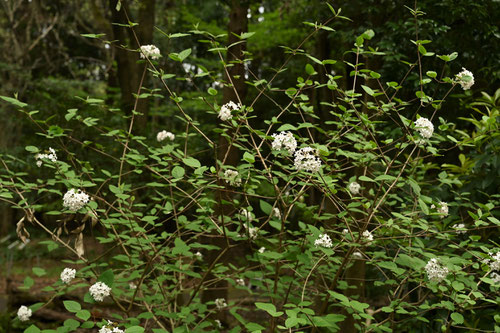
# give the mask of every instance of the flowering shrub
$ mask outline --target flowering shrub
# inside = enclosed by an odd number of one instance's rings
[[[40,126],[40,134],[58,149],[44,153],[31,144],[22,159],[48,166],[28,173],[21,171],[17,160],[1,156],[0,198],[25,214],[16,226],[19,237],[25,241],[30,237],[27,228],[39,228],[53,239],[44,242],[50,250],[59,247],[68,253],[70,265],[47,290],[54,295],[49,301],[19,308],[18,319],[25,322],[57,298],[75,320],[62,326],[109,332],[174,332],[217,331],[229,327],[237,331],[325,331],[402,332],[425,326],[427,331],[475,328],[491,331],[498,328],[500,254],[498,244],[484,235],[498,228],[498,194],[471,203],[459,177],[432,162],[449,148],[464,149],[471,145],[465,130],[438,115],[445,98],[458,85],[469,90],[474,82],[473,74],[465,70],[454,77],[437,76],[437,68],[424,68],[420,56],[435,57],[422,46],[429,41],[415,40],[415,63],[408,72],[418,75],[418,86],[386,80],[361,59],[378,56],[369,43],[375,33],[369,30],[357,37],[350,54],[355,58],[348,88],[341,88],[340,77],[319,69],[336,63],[332,59],[319,59],[301,49],[290,52],[290,58],[302,57],[306,63],[294,86],[274,89],[273,80],[252,82],[254,100],[221,105],[214,87],[202,98],[215,125],[213,132],[202,132],[198,119],[185,106],[190,95],[171,91],[161,65],[150,61],[160,58],[161,51],[151,44],[139,48],[148,73],[164,86],[186,127],[175,134],[163,130],[151,138],[133,134],[134,113],[123,128],[113,128],[68,110],[67,124],[57,128],[37,120],[27,104],[11,97],[3,97]],[[223,59],[218,36],[194,29],[190,34],[203,36],[210,49]],[[95,141],[78,138],[64,128],[84,126],[95,133]],[[259,110],[253,106],[265,94],[278,101],[275,110]],[[85,247],[88,238],[99,242],[107,251],[96,254]],[[330,92],[329,99],[311,102],[312,90]],[[325,106],[328,120],[316,120],[315,107]],[[73,145],[88,147],[87,156],[74,156]],[[326,24],[312,24],[313,33],[334,30]],[[452,56],[435,56],[444,61],[443,73],[449,72]],[[55,231],[46,224],[51,215],[60,217]],[[83,294],[80,301],[64,299],[72,290]],[[441,97],[425,95],[444,86],[448,89]],[[397,94],[404,88],[413,92],[408,100]],[[114,310],[110,313],[91,312],[100,306]],[[171,60],[181,62],[184,58],[172,53]],[[35,172],[45,172],[34,182],[31,178]],[[333,18],[341,19],[340,12],[332,9]],[[225,86],[239,92],[229,81]],[[229,66],[221,62],[224,74]]]

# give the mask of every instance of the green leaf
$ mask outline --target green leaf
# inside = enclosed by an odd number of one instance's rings
[[[81,310],[81,306],[78,302],[74,301],[66,300],[67,301],[63,301],[64,307],[70,312],[76,313],[77,312]]]
[[[460,291],[464,290],[465,287],[464,284],[458,281],[453,281],[452,284],[452,286],[455,290]]]
[[[128,328],[125,331],[125,333],[140,333],[144,332],[144,328],[139,326],[132,326]]]
[[[183,177],[185,173],[185,171],[183,167],[179,166],[175,166],[172,170],[172,176],[175,178],[179,179]]]
[[[186,49],[182,51],[178,54],[178,56],[180,60],[180,61],[184,61],[191,53],[192,52],[191,48],[187,49]]]
[[[274,317],[278,317],[282,315],[284,313],[280,311],[278,312],[276,311],[276,307],[271,303],[266,303],[256,302],[255,304],[257,308],[258,308],[265,311],[270,315]]]
[[[250,163],[254,163],[255,162],[255,158],[254,155],[249,153],[250,152],[245,152],[243,156],[243,159],[248,162]]]
[[[374,180],[366,176],[363,175],[357,178],[361,181],[370,182],[374,182]]]
[[[33,325],[31,325],[27,328],[24,330],[24,333],[37,333],[41,331],[38,327],[32,324]]]
[[[245,32],[241,34],[240,38],[243,39],[247,39],[251,37],[256,33],[254,32]]]
[[[463,324],[464,322],[464,317],[459,313],[455,312],[451,314],[451,319],[453,320],[454,324]]]
[[[24,280],[23,286],[19,288],[25,290],[26,290],[30,288],[34,285],[34,281],[31,277],[27,276],[26,276]]]
[[[184,158],[183,161],[186,165],[194,168],[198,168],[202,165],[201,164],[197,159],[190,157],[186,158]]]
[[[14,105],[22,108],[28,105],[29,104],[24,103],[20,101],[15,98],[4,96],[0,96],[0,98]]]
[[[217,95],[218,93],[219,92],[215,89],[210,87],[209,89],[208,87],[208,93],[213,96]]]
[[[433,71],[427,71],[426,74],[428,77],[435,78],[437,77],[437,73]]]
[[[260,200],[259,205],[261,209],[266,215],[270,215],[272,211],[272,205],[267,202],[263,200]]]
[[[306,72],[308,75],[312,75],[316,74],[316,71],[315,71],[313,66],[310,64],[306,64],[305,68]]]
[[[297,127],[294,126],[290,124],[284,124],[280,126],[277,130],[278,132],[283,131],[288,131],[292,130],[293,131],[297,130]]]
[[[175,244],[174,248],[172,249],[172,253],[173,255],[184,254],[188,254],[190,248],[182,239],[177,237],[174,242]]]
[[[33,146],[26,146],[25,149],[26,151],[34,153],[38,153],[39,151],[39,149],[37,147]]]
[[[81,310],[76,312],[76,317],[85,321],[89,319],[91,317],[91,313],[89,311],[85,310]]]
[[[69,319],[65,320],[63,325],[71,330],[74,330],[80,326],[80,322],[74,319]]]
[[[108,269],[100,275],[97,281],[105,283],[107,286],[112,287],[112,286],[114,282],[114,274],[112,270],[113,269]]]
[[[46,271],[42,268],[37,267],[33,267],[32,270],[35,275],[39,277],[40,277],[46,274]]]
[[[376,93],[369,87],[364,85],[361,85],[361,86],[366,93],[371,96],[372,96]]]

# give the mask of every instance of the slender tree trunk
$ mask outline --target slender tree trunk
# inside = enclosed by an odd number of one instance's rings
[[[134,94],[137,94],[141,81],[145,64],[138,65],[139,53],[131,51],[137,49],[142,45],[152,44],[154,22],[155,0],[142,0],[139,5],[139,25],[136,32],[139,43],[137,42],[133,33],[132,28],[112,24],[113,38],[116,41],[114,51],[117,64],[117,72],[116,74],[121,92],[121,106],[126,113],[130,113],[134,110],[135,100]],[[109,4],[111,12],[111,23],[128,24],[127,14],[130,20],[133,21],[132,14],[126,1],[121,0],[122,7],[119,11],[115,10],[118,0],[109,0]],[[139,99],[135,110],[143,115],[136,116],[135,127],[136,132],[145,132],[149,108],[148,99]]]
[[[246,95],[245,75],[246,71],[243,63],[245,47],[245,43],[240,43],[228,49],[227,53],[226,64],[230,65],[227,69],[229,76],[226,75],[226,81],[233,84],[223,88],[223,104],[232,101],[236,103],[243,103]],[[238,0],[232,0],[231,4],[228,28],[228,46],[240,40],[234,34],[240,35],[248,30],[248,22],[247,18],[248,6],[248,1]],[[222,161],[227,154],[225,165],[237,165],[239,157],[237,148],[230,146],[226,139],[221,137],[219,141],[218,152],[218,158]],[[212,289],[203,291],[202,302],[212,301],[218,298],[228,299],[228,286],[227,281],[222,281],[214,285]],[[209,237],[208,242],[222,249],[226,247],[227,243],[225,237]],[[233,208],[226,205],[220,205],[214,210],[217,216],[225,216],[229,214]],[[216,193],[216,199],[231,201],[232,196],[231,192],[222,190]],[[212,251],[208,253],[207,257],[209,264],[216,258],[220,251]],[[219,261],[227,262],[232,258],[227,254]],[[220,320],[225,321],[225,314],[221,312],[217,315]],[[219,185],[224,186],[228,186],[222,180]],[[234,132],[230,131],[227,135],[232,136]],[[211,273],[207,280],[214,278]]]

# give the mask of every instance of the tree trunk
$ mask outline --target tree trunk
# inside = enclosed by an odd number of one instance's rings
[[[112,24],[113,40],[118,41],[114,45],[115,57],[117,64],[117,77],[121,92],[121,107],[126,113],[131,114],[135,106],[135,111],[142,113],[135,120],[135,132],[144,133],[146,129],[149,106],[148,99],[139,99],[136,106],[134,94],[137,94],[142,80],[144,68],[144,64],[138,65],[139,53],[127,50],[129,49],[133,50],[137,49],[142,45],[152,44],[154,21],[155,0],[145,0],[140,2],[139,15],[139,25],[136,30],[138,42],[135,38],[132,28]],[[109,4],[111,12],[111,23],[128,24],[127,14],[130,21],[133,21],[127,1],[121,0],[122,7],[119,11],[115,10],[118,0],[110,0]]]
[[[245,43],[240,43],[228,49],[227,53],[226,64],[233,65],[227,68],[229,78],[226,74],[226,82],[231,83],[232,81],[232,86],[224,86],[222,104],[232,101],[236,103],[243,103],[246,95],[245,74],[245,67],[243,61],[245,48]],[[248,30],[248,22],[247,18],[248,6],[248,1],[236,0],[232,0],[231,4],[228,28],[228,46],[240,40],[235,34],[240,35]],[[233,147],[221,136],[219,140],[218,151],[218,159],[225,160],[224,165],[237,165],[239,158],[238,149]],[[228,286],[227,281],[221,281],[213,286],[212,290],[204,290],[202,297],[202,302],[212,301],[218,298],[228,299]],[[218,237],[211,237],[207,241],[212,244],[218,246],[221,250],[227,246],[225,238],[222,236]],[[233,208],[231,206],[219,205],[215,210],[216,216],[225,216],[229,214]],[[232,196],[231,192],[222,190],[216,192],[216,199],[231,201]],[[208,263],[213,262],[219,254],[219,251],[212,251],[207,254]],[[219,320],[225,321],[225,314],[221,311],[218,315]],[[227,253],[220,261],[227,262],[231,259]],[[208,281],[215,277],[211,274],[207,278]],[[233,134],[233,130],[226,133],[231,137]],[[227,186],[223,180],[219,185],[223,186]]]

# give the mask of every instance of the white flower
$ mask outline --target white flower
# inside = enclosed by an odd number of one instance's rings
[[[297,142],[292,133],[288,132],[284,132],[276,133],[272,135],[274,139],[273,143],[272,144],[272,149],[277,150],[286,150],[290,153],[288,154],[293,154],[295,151],[297,147]]]
[[[428,276],[429,280],[437,282],[439,282],[446,278],[449,272],[448,268],[444,266],[442,266],[436,258],[431,258],[428,262],[425,267],[426,272]]]
[[[310,147],[302,148],[295,152],[295,156],[294,165],[297,170],[302,170],[314,172],[318,172],[321,167],[321,160],[315,155],[317,154],[316,150]]]
[[[456,233],[459,234],[463,234],[467,233],[467,230],[463,230],[466,228],[464,224],[462,223],[458,224],[455,224],[451,227],[454,229],[456,229]]]
[[[318,238],[318,239],[315,240],[314,244],[316,247],[321,246],[327,248],[331,248],[333,244],[332,243],[331,238],[326,234],[320,234]]]
[[[274,207],[271,215],[272,216],[276,217],[277,219],[281,219],[281,213],[279,209],[280,208]]]
[[[249,227],[248,230],[248,236],[250,240],[255,240],[257,238],[258,234],[258,228],[254,227]],[[245,227],[246,229],[246,226]]]
[[[347,235],[349,232],[349,230],[347,229],[343,229],[342,232],[343,235]]]
[[[245,286],[245,280],[241,278],[239,278],[236,280],[236,284],[240,286]]]
[[[266,248],[264,247],[262,247],[257,251],[262,254],[263,253],[265,252]]]
[[[218,328],[222,328],[222,324],[220,320],[216,319],[215,322]]]
[[[99,301],[103,301],[104,297],[110,296],[111,288],[104,283],[102,282],[97,282],[89,288],[89,292],[94,299],[94,300]]]
[[[157,133],[157,141],[160,142],[166,139],[172,141],[175,139],[175,135],[172,133],[164,130],[162,131]]]
[[[362,233],[362,235],[366,240],[368,243],[369,244],[370,244],[372,240],[373,241],[374,238],[372,233],[370,231],[366,230]]]
[[[103,326],[102,327],[99,331],[99,333],[124,333],[124,331],[123,330],[118,328],[119,327],[115,327],[113,322],[108,320],[108,324]]]
[[[215,299],[215,304],[218,310],[220,310],[227,306],[226,300],[223,298],[219,298]]]
[[[363,257],[362,253],[358,251],[357,251],[353,253],[353,257],[355,258],[362,259]]]
[[[348,188],[352,195],[354,195],[359,194],[360,190],[361,187],[359,183],[355,182],[353,182],[349,184]]]
[[[416,129],[420,134],[423,138],[429,139],[432,135],[434,130],[434,126],[433,125],[427,118],[421,117],[415,121],[415,125]]]
[[[224,176],[226,183],[228,183],[232,186],[240,186],[241,184],[241,177],[240,179],[239,174],[237,171],[229,169],[228,169],[224,172]]]
[[[43,164],[43,160],[49,160],[52,162],[56,162],[57,160],[57,156],[55,151],[53,148],[49,147],[49,154],[36,154],[35,157],[37,166],[39,167]]]
[[[460,84],[463,90],[467,90],[471,88],[474,83],[474,78],[473,73],[469,71],[464,68],[462,68],[462,72],[456,74],[456,82]]]
[[[60,277],[63,283],[68,284],[75,278],[76,274],[76,270],[71,268],[65,268],[60,275]]]
[[[23,305],[18,310],[17,315],[20,321],[28,321],[32,315],[32,310],[27,307]]]
[[[489,265],[490,270],[496,271],[500,271],[500,251],[499,251],[495,254],[494,254],[491,252],[487,253],[493,258],[493,260],[487,259],[483,260],[483,263]]]
[[[67,192],[66,193],[63,198],[63,206],[73,211],[77,211],[83,207],[88,203],[90,198],[87,194],[80,190],[79,190],[72,189]]]
[[[442,215],[441,218],[443,218],[448,215],[449,211],[448,204],[445,202],[439,202],[437,207],[433,204],[432,206],[431,204],[431,209],[436,209],[437,212]]]
[[[203,256],[201,252],[199,251],[195,253],[195,258],[196,256],[198,260],[202,260],[203,258]]]
[[[500,274],[498,274],[495,272],[494,272],[490,274],[490,278],[493,280],[494,284],[500,284]]]
[[[219,118],[223,121],[226,121],[231,119],[232,117],[231,111],[233,111],[241,109],[241,104],[237,104],[231,101],[222,106],[219,112],[218,117]]]
[[[253,216],[251,212],[244,208],[240,210],[240,214],[246,221],[251,222],[253,221]]]
[[[160,51],[156,46],[152,45],[142,45],[140,48],[141,51],[140,56],[142,58],[149,58],[153,60],[161,57]]]
[[[137,285],[135,283],[131,282],[129,282],[129,287],[132,291],[133,290],[137,289]]]

